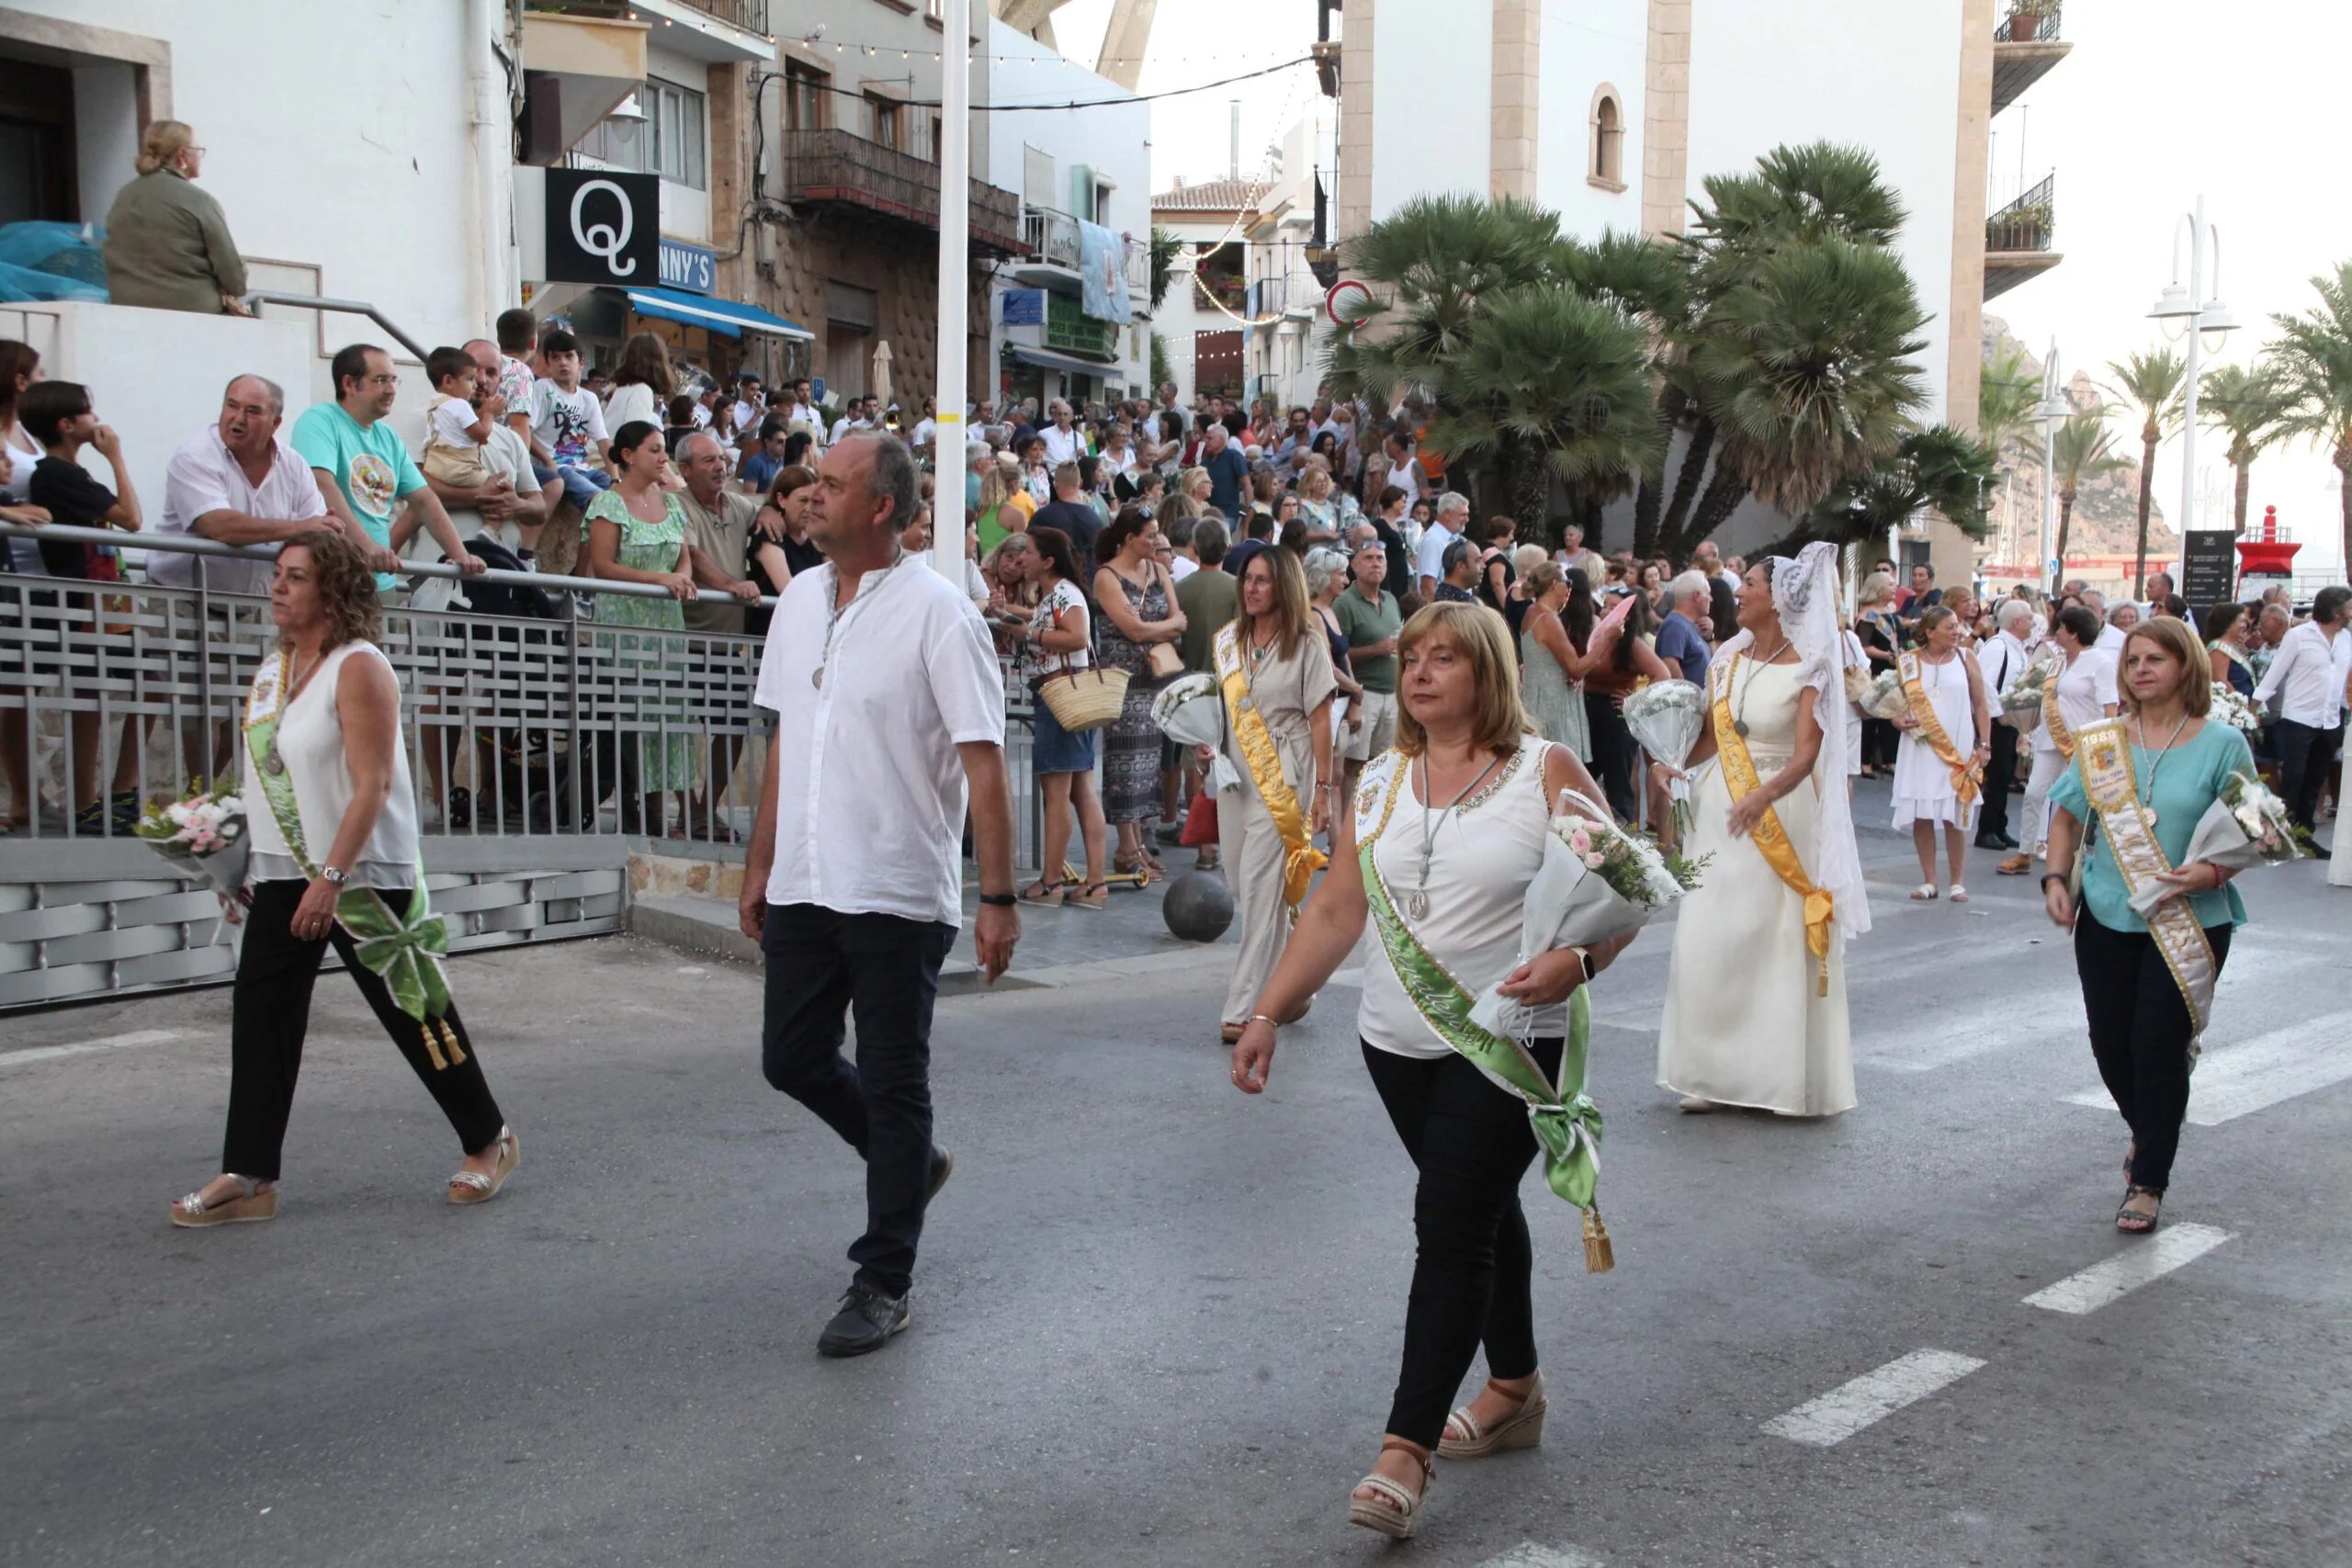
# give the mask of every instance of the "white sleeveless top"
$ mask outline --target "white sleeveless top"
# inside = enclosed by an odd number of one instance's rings
[[[1432,805],[1427,819],[1433,831],[1427,884],[1429,913],[1417,920],[1408,912],[1407,898],[1419,884],[1424,813],[1417,793],[1419,769],[1393,750],[1365,767],[1356,799],[1358,842],[1388,818],[1374,845],[1374,860],[1399,915],[1425,950],[1476,999],[1517,967],[1526,889],[1543,863],[1552,808],[1544,795],[1544,761],[1550,743],[1525,736],[1521,746],[1439,826],[1443,803]],[[1453,1052],[1408,996],[1376,934],[1366,963],[1358,1032],[1374,1048],[1411,1058],[1438,1059]],[[1540,1037],[1566,1034],[1567,1010],[1564,1003],[1534,1013],[1534,1033]],[[1386,810],[1390,784],[1401,770],[1405,775],[1393,811]]]
[[[344,660],[359,654],[390,662],[375,644],[361,641],[344,644],[330,652],[280,716],[276,743],[293,784],[306,845],[314,864],[324,863],[355,793],[334,694]],[[394,744],[390,794],[355,865],[348,867],[347,886],[405,889],[415,885],[419,845],[414,794],[404,746]],[[251,842],[250,881],[305,879],[259,787],[258,760],[248,751],[243,761],[243,792]],[[273,653],[257,671],[250,701],[265,715],[277,710],[283,653]]]

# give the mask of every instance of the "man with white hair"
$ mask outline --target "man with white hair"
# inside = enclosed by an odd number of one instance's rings
[[[182,445],[169,460],[158,534],[198,536],[237,547],[275,544],[322,526],[333,526],[311,468],[277,434],[283,422],[283,392],[275,382],[247,373],[228,382],[219,420]],[[215,592],[266,597],[274,569],[269,561],[214,558],[204,561],[204,581]],[[195,586],[198,557],[159,549],[148,556],[149,580],[176,586]],[[347,525],[343,530],[371,558],[388,558],[390,553]]]
[[[1580,525],[1570,523],[1564,525],[1562,544],[1555,558],[1564,570],[1576,570],[1585,572],[1589,586],[1599,581],[1602,573],[1603,563],[1599,556],[1586,547],[1585,532]]]
[[[1450,490],[1439,497],[1432,524],[1423,534],[1416,557],[1417,589],[1424,604],[1435,601],[1439,585],[1446,581],[1445,555],[1449,547],[1464,536],[1470,508],[1466,496]]]
[[[1668,612],[1660,624],[1656,639],[1656,651],[1681,679],[1706,688],[1710,658],[1707,643],[1699,631],[1697,622],[1706,615],[1711,600],[1711,584],[1705,572],[1694,567],[1677,575],[1668,587]]]
[[[1057,468],[1065,462],[1074,462],[1084,453],[1082,436],[1074,425],[1074,414],[1070,403],[1057,397],[1049,402],[1047,410],[1050,423],[1039,432],[1046,443],[1046,457],[1048,468]]]
[[[2020,733],[2003,715],[2000,698],[2015,687],[2032,660],[2032,637],[2039,618],[2032,605],[2022,598],[2005,599],[1995,613],[1998,634],[1979,651],[1979,667],[1992,698],[1991,755],[1987,764],[1974,843],[1976,848],[2018,851],[2020,842],[2009,832],[2008,795],[2016,776]],[[2002,874],[2022,874],[2031,863],[2023,854],[2014,854],[1996,869]]]

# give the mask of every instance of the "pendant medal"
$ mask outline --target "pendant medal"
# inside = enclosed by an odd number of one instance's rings
[[[1747,738],[1749,733],[1749,729],[1743,718],[1736,718],[1733,728],[1736,735],[1743,739]]]
[[[813,688],[822,689],[824,671],[821,665],[811,671],[811,684]]]
[[[281,754],[274,744],[262,759],[263,770],[275,777],[285,773],[285,763]]]
[[[1416,919],[1425,919],[1428,912],[1428,902],[1424,893],[1418,889],[1408,893],[1406,903],[1408,915]]]

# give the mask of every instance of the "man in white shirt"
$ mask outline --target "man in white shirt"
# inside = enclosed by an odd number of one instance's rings
[[[319,527],[335,529],[308,463],[277,435],[282,423],[283,392],[274,382],[250,373],[232,379],[225,389],[220,420],[178,447],[167,463],[164,508],[155,531],[160,535],[193,536],[232,546],[269,546]],[[267,597],[275,568],[271,560],[209,558],[158,549],[146,558],[150,581],[180,587],[195,587],[201,558],[204,584],[212,592]],[[372,538],[344,529],[380,567],[392,564]]]
[[[756,432],[765,412],[761,381],[758,374],[746,370],[738,374],[738,396],[731,408],[733,429],[739,434]]]
[[[968,812],[980,886],[975,956],[990,982],[1007,968],[1020,934],[1012,866],[1013,825],[1003,751],[1004,686],[989,631],[966,593],[902,549],[900,535],[916,514],[920,477],[907,447],[881,433],[841,443],[823,457],[808,529],[828,564],[795,576],[772,620],[754,700],[776,713],[740,903],[741,926],[766,953],[763,1069],[768,1084],[804,1103],[865,1158],[868,1221],[850,1253],[858,1272],[817,1347],[829,1357],[876,1350],[908,1324],[907,1299],[926,1205],[951,1174],[952,1159],[933,1144],[929,1038],[939,973],[962,918],[960,838]],[[854,1010],[856,1065],[842,1055],[844,1013]]]
[[[812,433],[821,431],[823,424],[822,417],[813,399],[813,383],[810,378],[801,378],[793,382],[791,401],[785,412],[786,426],[796,423],[806,424]]]
[[[1433,522],[1424,533],[1417,551],[1415,570],[1419,592],[1424,604],[1435,602],[1437,586],[1445,580],[1444,556],[1447,547],[1463,536],[1469,514],[1469,502],[1462,493],[1447,491],[1439,499]]]
[[[427,484],[441,502],[462,537],[469,527],[513,549],[527,567],[534,558],[537,543],[560,489],[549,495],[536,476],[528,442],[503,423],[492,428],[480,456],[493,482],[474,489],[452,484],[427,474]],[[499,355],[493,344],[476,339],[464,346],[477,367],[477,384],[471,397],[478,407],[496,394],[499,384]],[[445,559],[447,555],[417,528],[400,547],[405,559],[431,561]],[[413,603],[417,608],[436,608],[447,604],[455,592],[447,581],[429,581],[420,586]]]
[[[1586,547],[1584,529],[1578,525],[1570,522],[1563,526],[1563,542],[1555,558],[1564,570],[1577,570],[1585,572],[1589,588],[1602,582],[1604,563],[1599,556]],[[1719,640],[1730,634],[1718,630]]]
[[[2278,697],[2278,716],[2272,726],[2272,739],[2281,767],[2281,794],[2293,821],[2307,830],[2313,826],[2317,797],[2342,737],[2347,686],[2347,640],[2342,635],[2352,597],[2352,589],[2334,585],[2316,593],[2310,619],[2290,629],[2256,690],[2255,705],[2259,707]],[[2329,858],[2328,851],[2314,849],[2319,858]]]
[[[844,413],[834,424],[828,440],[828,446],[836,444],[847,438],[853,431],[864,431],[876,427],[879,399],[869,394],[860,399],[852,399],[844,406]]]
[[[1977,653],[1978,667],[1992,694],[1991,754],[1986,769],[1974,842],[1976,848],[2016,851],[2020,844],[2008,831],[2008,794],[2016,777],[2020,732],[2003,716],[1999,698],[2016,686],[2033,659],[2029,641],[2037,616],[2032,605],[2021,599],[2005,599],[1996,612],[1998,634]]]
[[[1067,400],[1057,398],[1048,404],[1049,425],[1039,432],[1046,444],[1046,461],[1048,470],[1057,469],[1063,462],[1074,462],[1083,452],[1082,437],[1073,425],[1074,412]]]
[[[922,400],[921,416],[915,423],[910,444],[919,458],[931,459],[936,438],[936,402],[934,398],[927,397]]]

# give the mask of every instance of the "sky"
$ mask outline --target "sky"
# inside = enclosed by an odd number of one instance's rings
[[[2065,0],[2063,30],[2074,51],[1993,123],[1991,203],[1996,206],[2055,169],[2057,267],[1987,304],[2040,356],[2055,335],[2064,369],[2104,378],[2107,363],[2164,341],[2146,312],[2172,274],[2173,236],[2199,194],[2222,239],[2219,292],[2245,325],[2225,344],[2219,360],[2249,364],[2271,333],[2270,316],[2311,308],[2310,276],[2352,256],[2352,202],[2344,199],[2341,158],[2352,124],[2341,69],[2352,53],[2352,6],[2340,0],[2236,0],[2221,10],[2188,0]],[[1148,94],[1216,80],[1306,54],[1315,36],[1314,0],[1161,0],[1139,90]],[[1153,104],[1154,190],[1227,174],[1229,100],[1242,101],[1242,172],[1250,175],[1317,93],[1311,68],[1302,68]],[[2341,507],[2337,476],[2325,454],[2299,446],[2267,453],[2255,466],[2251,516],[2269,503],[2305,547],[2299,566],[2340,565]],[[1053,18],[1061,52],[1091,62],[1109,18],[1111,0],[1073,0]],[[2206,524],[2225,525],[2231,480],[2219,434],[2205,431],[2196,444]],[[2154,491],[2168,519],[2179,509],[2182,443],[2176,437],[2159,451]]]

